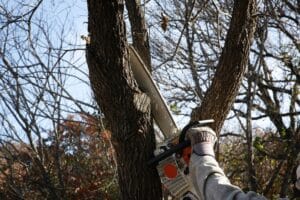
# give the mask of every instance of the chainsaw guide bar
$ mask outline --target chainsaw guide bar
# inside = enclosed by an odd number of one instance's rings
[[[165,137],[170,138],[175,137],[178,132],[178,128],[171,114],[169,109],[160,92],[152,78],[150,73],[146,65],[136,51],[133,46],[129,45],[129,58],[132,70],[135,78],[141,90],[149,96],[151,100],[151,109],[153,117],[156,123]]]

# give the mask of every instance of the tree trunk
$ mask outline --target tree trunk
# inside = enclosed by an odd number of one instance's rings
[[[253,101],[254,97],[252,93],[252,87],[256,87],[256,84],[252,85],[253,84],[251,78],[248,78],[247,98],[247,109],[246,128],[247,150],[246,155],[246,159],[248,175],[248,182],[251,191],[257,192],[258,186],[257,181],[255,168],[254,161],[253,151],[253,147],[252,140],[253,142],[252,124],[252,120],[251,115],[252,117]]]
[[[126,7],[128,11],[129,20],[131,25],[132,40],[134,48],[135,48],[149,69],[150,72],[151,70],[151,58],[149,40],[148,33],[146,28],[146,24],[144,18],[144,14],[141,9],[140,3],[140,0],[126,0]]]
[[[255,28],[256,22],[255,11],[256,13],[256,0],[244,0],[246,1],[235,0],[230,27],[226,38],[225,45],[222,52],[212,84],[206,93],[201,106],[194,109],[192,115],[192,120],[212,119],[216,120],[212,127],[218,134],[230,110],[236,96],[244,74],[249,55],[249,51]]]
[[[122,0],[101,1],[95,0],[88,0],[88,8],[89,16],[88,21],[90,37],[90,43],[87,47],[87,59],[89,70],[91,84],[95,95],[96,100],[104,114],[112,133],[112,140],[117,156],[119,184],[121,193],[121,199],[128,200],[140,199],[144,200],[161,199],[161,186],[158,174],[155,168],[148,168],[146,162],[152,156],[155,145],[155,141],[154,132],[152,126],[150,110],[150,101],[148,97],[138,89],[136,82],[129,67],[128,58],[128,53],[123,15],[124,5]]]

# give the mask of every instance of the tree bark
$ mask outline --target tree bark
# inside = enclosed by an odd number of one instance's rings
[[[134,48],[135,48],[145,63],[149,70],[150,72],[151,70],[151,58],[149,40],[148,34],[144,17],[144,13],[142,11],[140,3],[140,0],[126,0],[126,6],[128,13],[129,19],[131,26],[132,40]]]
[[[124,4],[124,0],[114,0],[108,1],[88,0],[88,27],[90,35],[90,43],[87,47],[87,59],[91,84],[95,95],[96,100],[104,114],[112,133],[112,140],[116,153],[117,158],[119,183],[121,194],[121,199],[128,200],[140,199],[144,200],[161,199],[161,186],[159,177],[155,168],[148,168],[146,161],[153,155],[153,151],[155,147],[155,141],[154,132],[152,126],[150,110],[150,101],[148,97],[138,89],[136,82],[129,67],[128,58],[128,52],[126,39],[125,26],[123,16]]]
[[[203,101],[200,107],[195,108],[192,113],[192,121],[204,119],[213,119],[216,121],[212,126],[217,133],[219,133],[228,113],[230,110],[236,96],[244,74],[248,60],[250,47],[254,33],[256,24],[256,17],[254,16],[256,11],[256,0],[247,0],[243,1],[235,0],[230,27],[226,38],[225,45],[222,52],[212,84],[206,93]]]

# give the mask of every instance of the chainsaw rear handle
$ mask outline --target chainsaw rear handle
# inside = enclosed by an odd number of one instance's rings
[[[191,145],[191,142],[188,140],[184,140],[186,141],[181,142],[162,153],[151,159],[147,162],[147,165],[150,166],[155,165],[155,166],[161,161],[166,158],[170,156],[174,153],[176,153],[187,147]]]
[[[177,145],[173,146],[169,149],[153,158],[148,161],[147,164],[148,166],[155,165],[155,166],[161,161],[174,153],[182,152],[183,149],[191,145],[191,142],[188,140],[186,140],[185,136],[188,129],[195,126],[203,126],[214,122],[213,118],[208,120],[204,120],[191,122],[183,128],[180,134],[179,138],[179,142]]]

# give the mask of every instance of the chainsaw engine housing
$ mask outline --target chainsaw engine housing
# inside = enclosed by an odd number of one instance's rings
[[[161,181],[163,185],[170,193],[176,200],[198,200],[200,199],[196,194],[195,190],[188,174],[188,166],[184,160],[181,155],[177,154],[172,154],[172,155],[160,161],[157,166],[157,170],[158,170]],[[164,145],[166,146],[161,146],[157,149],[156,153],[161,153],[166,150],[167,150],[169,145]]]

